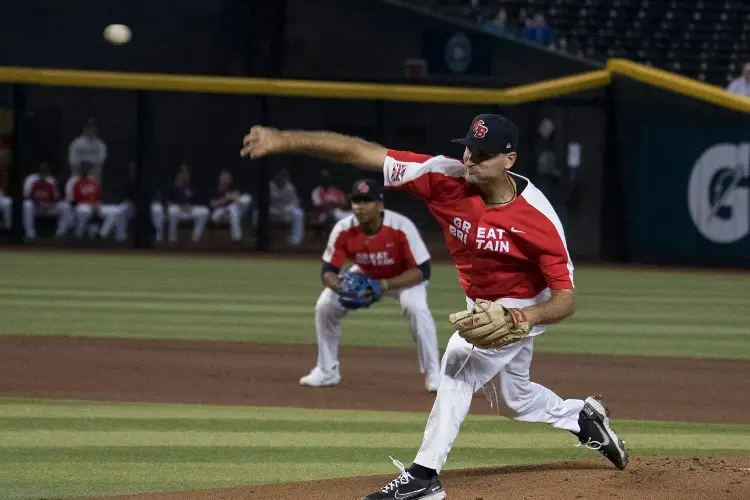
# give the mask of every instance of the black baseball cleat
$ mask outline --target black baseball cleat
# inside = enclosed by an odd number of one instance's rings
[[[624,441],[619,438],[609,425],[609,413],[600,396],[586,397],[584,408],[579,415],[580,432],[576,435],[580,441],[580,445],[599,452],[612,462],[616,468],[622,470],[627,466],[629,458]]]
[[[446,495],[438,476],[436,476],[431,479],[422,479],[416,478],[409,473],[401,462],[390,457],[396,467],[402,472],[397,478],[391,481],[378,491],[366,496],[361,500],[441,500],[445,499]]]

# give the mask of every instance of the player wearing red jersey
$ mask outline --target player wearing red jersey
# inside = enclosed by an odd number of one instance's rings
[[[74,233],[77,238],[82,238],[92,216],[101,217],[104,221],[103,227],[112,227],[121,213],[120,205],[102,204],[102,186],[99,180],[91,174],[92,164],[83,160],[79,165],[78,170],[79,174],[70,178],[66,184],[65,190],[67,206],[66,217],[66,231],[75,221],[75,228]],[[92,233],[88,236],[93,237],[98,233]]]
[[[50,174],[48,165],[43,161],[38,168],[38,172],[30,175],[25,179],[23,190],[24,199],[23,206],[23,221],[26,239],[36,239],[35,218],[39,216],[57,216],[58,220],[56,235],[60,236],[65,233],[67,207],[65,203],[61,201],[57,181]]]
[[[427,281],[430,276],[430,255],[416,227],[407,217],[383,208],[383,185],[368,179],[356,181],[351,194],[353,214],[340,220],[333,229],[323,256],[322,281],[326,287],[317,301],[315,319],[318,348],[317,364],[310,373],[299,380],[302,385],[319,387],[339,384],[341,378],[338,356],[342,320],[353,307],[340,297],[341,287],[340,270],[348,259],[354,264],[348,271],[364,274],[367,278],[378,281],[378,287],[385,295],[398,300],[417,346],[420,371],[425,374],[425,385],[429,392],[437,391],[440,379],[436,327],[427,303]]]
[[[548,200],[527,178],[509,172],[515,163],[519,134],[516,125],[501,115],[478,115],[473,121],[465,138],[455,140],[465,147],[462,161],[442,156],[430,156],[388,150],[377,144],[328,132],[281,131],[255,126],[244,139],[241,154],[253,158],[286,152],[308,154],[383,172],[386,186],[409,192],[425,200],[435,219],[440,223],[458,271],[459,280],[466,295],[468,310],[450,316],[458,331],[451,337],[442,360],[440,385],[419,452],[409,469],[394,459],[402,474],[378,491],[365,497],[369,500],[440,500],[446,497],[438,476],[470,407],[473,392],[489,386],[494,394],[496,382],[506,405],[515,412],[518,421],[547,423],[575,434],[581,444],[600,452],[621,470],[629,461],[624,444],[609,426],[608,411],[599,397],[564,400],[550,390],[529,380],[534,336],[541,334],[546,325],[559,322],[575,312],[573,266],[568,253],[562,225]],[[497,330],[513,331],[515,341],[501,347],[482,347],[473,330],[485,328],[493,336]]]

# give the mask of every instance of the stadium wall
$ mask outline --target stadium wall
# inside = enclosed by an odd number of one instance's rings
[[[709,102],[700,93],[686,94],[683,79],[676,79],[672,91],[651,85],[630,77],[617,75],[613,78],[617,152],[613,159],[618,165],[624,211],[627,259],[635,262],[748,267],[750,259],[750,114],[746,111]],[[707,91],[713,90],[707,86],[696,89]]]

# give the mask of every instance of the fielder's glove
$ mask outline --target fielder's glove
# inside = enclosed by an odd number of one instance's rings
[[[525,315],[520,309],[508,308],[490,301],[480,299],[476,301],[472,310],[465,310],[450,315],[449,319],[463,339],[479,348],[501,348],[528,336],[533,326],[527,319]]]
[[[340,277],[339,294],[339,303],[344,307],[348,309],[357,309],[369,306],[380,299],[386,291],[378,280],[368,278],[360,273],[346,272]]]

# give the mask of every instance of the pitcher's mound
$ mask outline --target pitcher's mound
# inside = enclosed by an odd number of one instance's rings
[[[667,457],[633,458],[626,471],[617,471],[603,461],[581,461],[538,465],[447,471],[442,476],[448,500],[547,500],[551,499],[606,500],[612,499],[629,500],[711,500],[750,499],[750,457],[701,458]],[[396,475],[388,476],[376,476],[212,490],[143,494],[117,498],[134,500],[357,500],[381,487]]]

